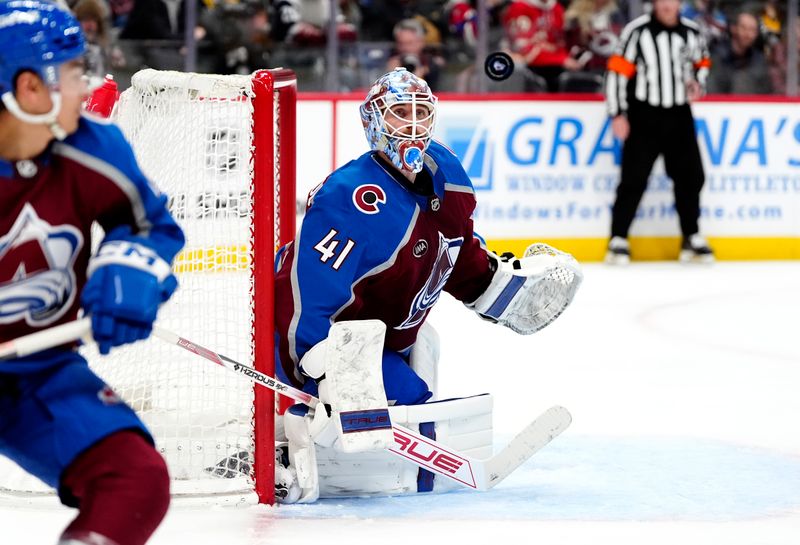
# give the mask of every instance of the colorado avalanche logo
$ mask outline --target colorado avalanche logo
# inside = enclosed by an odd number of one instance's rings
[[[424,318],[427,312],[437,301],[441,292],[450,276],[463,243],[463,237],[448,240],[439,232],[439,247],[437,257],[427,281],[423,287],[415,296],[407,318],[403,323],[396,327],[396,329],[407,329],[418,325]]]
[[[13,323],[24,319],[28,325],[36,327],[48,325],[62,316],[70,307],[76,296],[76,281],[73,266],[78,253],[84,244],[82,234],[72,225],[53,226],[39,218],[31,204],[25,204],[10,231],[0,239],[0,324]]]
[[[377,214],[380,210],[377,203],[386,204],[386,194],[382,188],[373,184],[365,184],[356,188],[352,195],[352,199],[354,204],[358,210],[366,214]]]

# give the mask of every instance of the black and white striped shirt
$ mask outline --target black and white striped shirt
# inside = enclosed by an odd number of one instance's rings
[[[710,65],[707,48],[698,26],[690,20],[681,17],[676,27],[666,27],[648,13],[632,21],[623,29],[617,51],[609,59],[605,84],[606,98],[609,113],[612,117],[627,112],[630,99],[656,107],[669,108],[687,103],[687,81],[695,80],[704,88]]]

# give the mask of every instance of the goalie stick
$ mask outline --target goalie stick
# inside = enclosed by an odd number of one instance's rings
[[[422,468],[454,481],[469,489],[484,491],[493,488],[527,460],[566,429],[571,424],[571,415],[563,406],[553,406],[534,420],[497,454],[485,460],[475,459],[398,424],[392,424],[395,444],[387,450]],[[154,325],[153,334],[163,341],[175,345],[237,373],[255,383],[314,408],[320,403],[318,398],[285,384],[266,374],[192,342],[160,327]],[[19,357],[86,337],[91,333],[91,323],[89,317],[78,320],[0,344],[0,360]]]

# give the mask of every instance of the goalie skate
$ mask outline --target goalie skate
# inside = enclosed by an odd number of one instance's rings
[[[276,458],[275,463],[275,498],[278,503],[287,504],[291,504],[295,503],[299,500],[302,491],[299,485],[295,470],[289,465],[288,445],[276,445],[275,454]]]

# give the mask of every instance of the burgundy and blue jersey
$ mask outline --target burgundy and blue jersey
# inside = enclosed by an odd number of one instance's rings
[[[167,210],[165,197],[152,188],[138,166],[132,151],[119,129],[113,125],[82,118],[77,131],[62,142],[54,142],[36,159],[11,162],[0,159],[0,342],[75,319],[80,306],[80,293],[86,281],[86,272],[91,250],[90,232],[93,222],[98,222],[106,232],[106,239],[131,240],[151,248],[169,263],[184,244],[183,233]],[[3,363],[6,370],[16,368],[12,361]],[[41,367],[49,362],[37,360],[35,367]]]
[[[387,325],[385,350],[403,353],[414,344],[419,329],[443,290],[464,302],[474,301],[488,286],[493,273],[485,247],[473,233],[472,216],[476,203],[472,185],[456,156],[434,140],[427,150],[423,169],[412,184],[376,152],[370,152],[336,170],[309,197],[308,207],[297,239],[280,251],[276,263],[275,303],[281,378],[300,386],[304,380],[297,368],[298,362],[309,349],[326,337],[333,321],[379,319]]]

